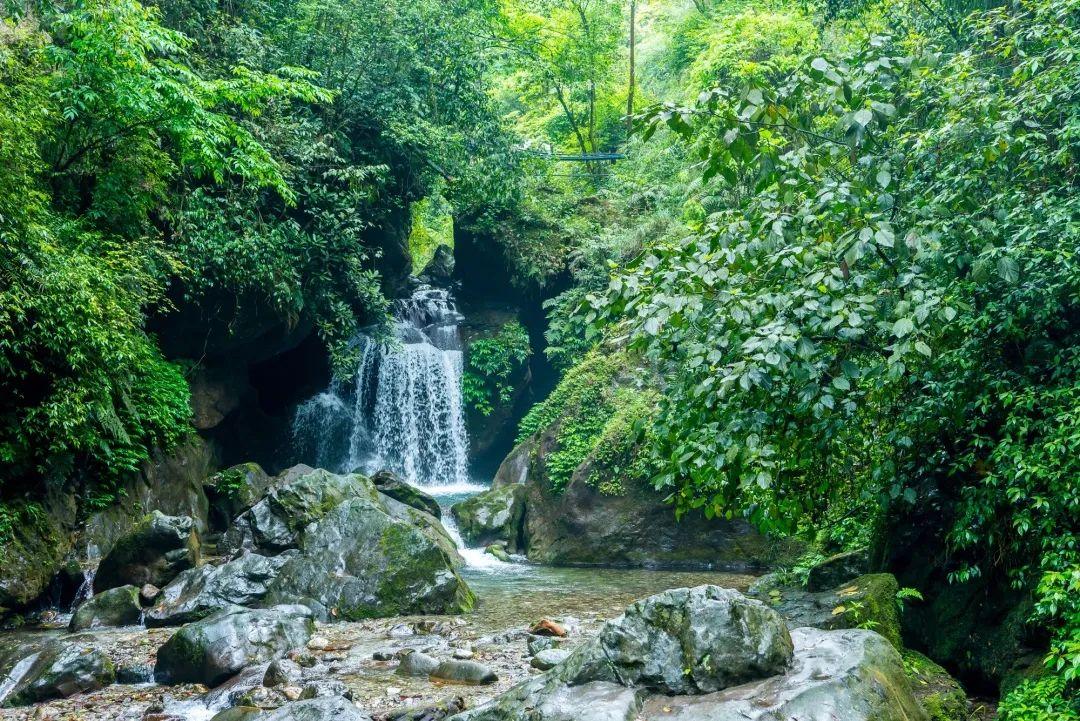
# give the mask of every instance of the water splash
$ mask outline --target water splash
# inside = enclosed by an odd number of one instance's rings
[[[392,470],[418,486],[440,486],[468,483],[468,440],[462,391],[463,356],[458,326],[461,318],[448,291],[421,285],[410,297],[396,301],[394,311],[398,344],[391,346],[382,345],[362,334],[355,339],[361,354],[356,373],[351,379],[334,379],[328,389],[299,406],[293,424],[293,439],[304,460],[338,472]]]

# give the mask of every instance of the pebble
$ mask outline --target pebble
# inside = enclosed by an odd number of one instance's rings
[[[530,665],[535,668],[546,671],[563,662],[569,657],[571,652],[567,650],[554,648],[550,648],[541,651],[534,656],[531,660]]]
[[[293,701],[297,700],[301,697],[302,689],[295,686],[287,686],[282,689],[282,692],[288,700]]]
[[[330,644],[329,640],[322,636],[313,636],[307,643],[307,648],[314,650],[325,650]]]
[[[395,697],[401,695],[402,689],[398,687],[386,687],[386,695],[390,697]]]
[[[468,647],[461,647],[453,650],[452,655],[454,659],[463,660],[468,660],[474,658],[474,653],[472,649]]]

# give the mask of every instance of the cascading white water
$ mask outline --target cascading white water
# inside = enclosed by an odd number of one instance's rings
[[[463,358],[458,327],[461,318],[448,291],[421,285],[410,297],[395,302],[396,334],[400,344],[390,346],[379,344],[362,334],[356,339],[361,355],[356,375],[350,379],[334,379],[329,388],[298,407],[293,426],[294,441],[304,457],[323,467],[343,473],[358,469],[367,473],[389,468],[417,485],[440,486],[468,483],[468,443],[461,386]]]

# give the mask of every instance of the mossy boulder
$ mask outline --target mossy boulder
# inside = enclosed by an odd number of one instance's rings
[[[0,645],[0,706],[20,706],[95,690],[115,682],[116,670],[114,664],[104,653],[92,646],[89,640],[78,636],[63,639],[36,635],[5,637]]]
[[[378,499],[355,497],[345,501],[303,531],[299,554],[283,566],[268,595],[269,602],[299,602],[310,605],[322,619],[356,619],[412,613],[456,613],[470,610],[476,598],[455,570],[455,564],[437,536],[423,526],[392,516]]]
[[[245,512],[262,499],[272,486],[274,480],[256,463],[250,462],[237,465],[218,472],[211,476],[205,481],[204,486],[209,505],[208,519],[211,528],[216,531],[225,531],[231,524],[233,519]]]
[[[869,628],[882,635],[898,649],[902,649],[899,612],[896,595],[899,589],[896,579],[890,573],[862,575],[827,591],[811,592],[801,588],[784,587],[767,579],[752,586],[748,594],[767,603],[778,611],[787,621],[789,628],[811,627],[829,630],[853,628]]]
[[[966,721],[969,717],[969,706],[967,696],[961,684],[943,668],[924,655],[916,651],[908,649],[903,651],[902,656],[905,670],[916,698],[927,713],[931,721]]]
[[[927,716],[916,700],[904,671],[900,655],[890,643],[874,632],[860,629],[829,631],[810,628],[792,630],[794,653],[791,665],[781,675],[703,696],[652,697],[645,702],[637,719],[645,721],[768,721],[795,719],[804,721],[927,721]]]
[[[72,537],[68,529],[74,518],[74,504],[66,504],[57,499],[56,503],[43,505],[18,502],[7,505],[4,509],[16,519],[11,529],[11,534],[0,543],[0,619],[10,610],[21,609],[32,603],[47,590],[54,575],[64,567],[65,560],[72,548]]]
[[[358,497],[378,501],[378,491],[368,478],[359,474],[337,475],[321,469],[306,469],[283,485],[276,485],[264,498],[238,517],[223,538],[221,549],[232,551],[242,549],[272,554],[297,546],[301,531],[310,524],[320,519],[347,499]]]
[[[239,517],[222,544],[243,553],[220,566],[191,569],[163,588],[156,604],[146,615],[149,625],[169,625],[196,620],[226,606],[264,607],[275,604],[304,604],[325,621],[377,617],[408,613],[454,613],[471,610],[475,598],[456,570],[462,563],[452,540],[435,516],[379,492],[372,481],[360,474],[340,475],[304,467],[289,470],[287,480],[279,476],[266,496]]]
[[[79,606],[72,616],[68,630],[79,631],[92,628],[122,626],[140,624],[142,617],[139,588],[133,585],[126,585],[107,590],[94,596]]]
[[[375,487],[380,493],[408,506],[431,515],[437,519],[441,519],[442,511],[437,501],[430,495],[416,488],[388,470],[384,470],[372,475],[371,480]]]
[[[162,683],[201,683],[212,687],[226,680],[247,666],[283,657],[292,649],[306,645],[315,629],[310,610],[302,606],[283,605],[271,608],[254,610],[236,607],[225,609],[199,621],[185,625],[158,650],[154,677]]]
[[[200,545],[193,518],[186,516],[168,516],[156,510],[142,518],[131,531],[122,537],[102,560],[95,575],[93,586],[96,593],[109,589],[130,584],[138,587],[148,583],[160,587],[164,586],[182,571],[197,565],[200,557]]]
[[[518,550],[522,531],[522,523],[524,516],[524,507],[525,487],[518,485],[497,486],[469,498],[451,507],[451,513],[456,521],[463,540],[471,546],[489,545],[497,541],[503,541],[511,552]]]

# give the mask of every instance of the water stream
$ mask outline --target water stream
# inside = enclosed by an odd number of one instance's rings
[[[468,441],[461,387],[463,356],[458,325],[461,318],[448,291],[421,286],[410,296],[395,302],[395,343],[380,343],[361,333],[355,340],[361,357],[354,377],[333,380],[329,387],[300,406],[293,422],[293,439],[301,456],[311,464],[338,472],[392,470],[417,486],[440,486],[468,484]]]

